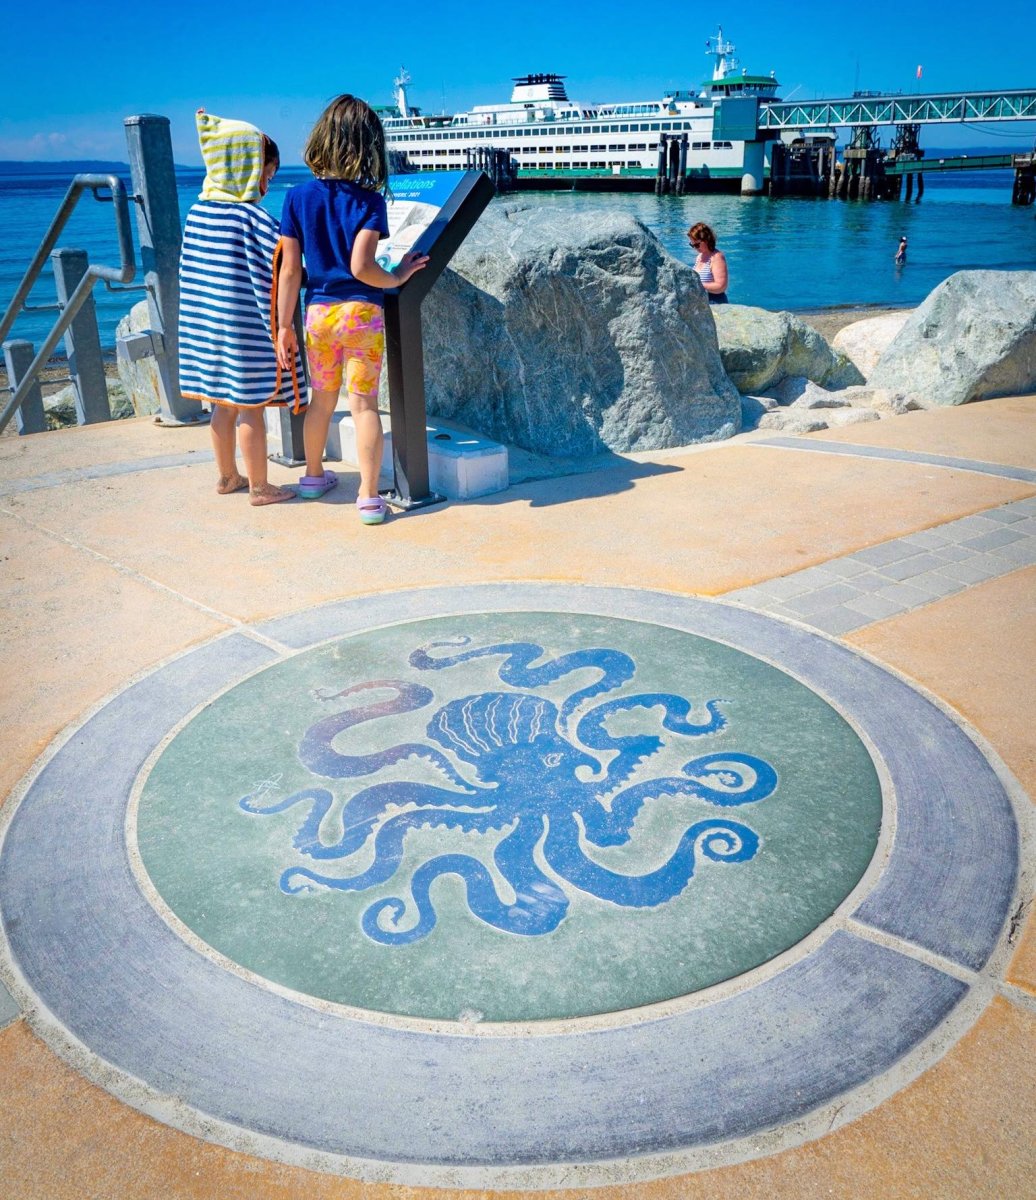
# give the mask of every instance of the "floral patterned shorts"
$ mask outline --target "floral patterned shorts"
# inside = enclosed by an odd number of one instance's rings
[[[338,391],[342,386],[344,369],[347,392],[377,399],[385,341],[383,309],[374,303],[349,301],[337,303],[315,303],[308,306],[305,315],[306,343],[311,385],[317,391]]]

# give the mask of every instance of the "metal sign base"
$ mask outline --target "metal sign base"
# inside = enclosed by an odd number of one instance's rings
[[[404,511],[411,511],[445,502],[448,498],[443,495],[431,492],[419,497],[415,497],[402,494],[394,489],[379,490],[379,494],[384,498],[391,507]]]

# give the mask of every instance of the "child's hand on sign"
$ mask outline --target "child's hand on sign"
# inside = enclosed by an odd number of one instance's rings
[[[429,256],[412,251],[406,254],[392,273],[401,284],[405,283],[411,276],[425,267],[429,261]]]

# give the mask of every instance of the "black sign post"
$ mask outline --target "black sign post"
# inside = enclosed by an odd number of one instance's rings
[[[471,171],[394,176],[390,181],[390,190],[400,195],[409,195],[417,187],[435,201],[444,184],[453,184],[451,192],[408,248],[429,256],[429,264],[397,289],[386,291],[384,298],[387,367],[390,392],[390,414],[394,469],[394,488],[382,493],[393,507],[408,510],[441,502],[445,498],[431,491],[429,481],[421,319],[421,303],[494,195],[494,185],[483,171]]]

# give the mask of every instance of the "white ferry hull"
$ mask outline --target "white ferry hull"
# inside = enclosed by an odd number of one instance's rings
[[[405,69],[396,80],[396,110],[383,118],[389,150],[394,152],[395,170],[436,171],[491,165],[511,187],[540,189],[581,188],[592,190],[729,190],[756,194],[764,189],[769,135],[758,134],[758,102],[775,98],[778,84],[774,76],[751,76],[737,69],[732,47],[720,33],[705,44],[714,61],[713,75],[698,92],[680,91],[649,101],[586,105],[568,99],[561,75],[545,74],[518,77],[510,102],[480,106],[453,116],[423,116],[407,102]]]

